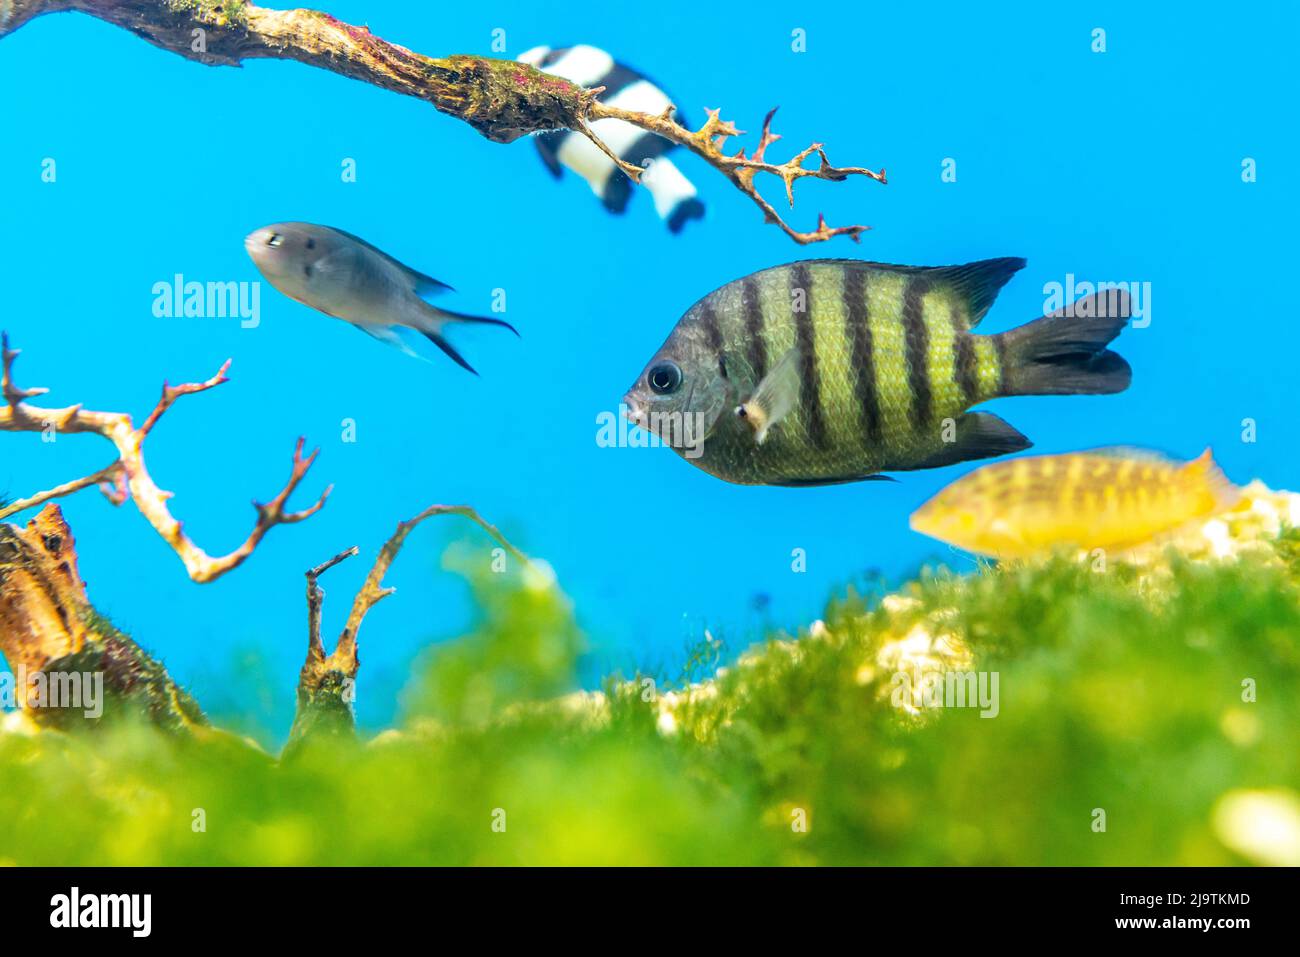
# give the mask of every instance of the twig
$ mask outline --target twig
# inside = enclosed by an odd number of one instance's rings
[[[0,509],[0,520],[42,504],[55,498],[67,496],[92,485],[103,486],[111,480],[115,481],[121,473],[121,461],[116,461],[97,472],[79,479],[59,485],[26,498],[17,500]]]
[[[726,139],[742,134],[732,123],[721,121],[715,109],[700,130],[690,131],[672,119],[672,107],[658,115],[620,109],[597,101],[597,93],[515,61],[465,55],[431,58],[376,37],[366,27],[349,25],[327,14],[311,10],[277,10],[223,0],[0,0],[0,38],[42,13],[79,10],[122,27],[167,50],[208,65],[238,65],[247,58],[267,58],[295,60],[431,103],[439,110],[467,122],[488,139],[505,143],[532,133],[566,128],[586,136],[637,183],[643,170],[618,158],[589,126],[599,119],[619,119],[685,147],[722,173],[794,241],[805,245],[845,234],[856,241],[868,226],[829,227],[821,215],[816,230],[798,231],[789,226],[753,186],[755,174],[766,173],[782,179],[792,206],[794,181],[806,177],[835,181],[861,175],[885,184],[885,170],[831,166],[820,143],[815,143],[783,164],[766,162],[764,150],[779,137],[770,132],[772,113],[765,120],[758,149],[747,159],[743,149],[732,156],[721,151]],[[817,152],[820,166],[809,170],[801,164]]]
[[[321,634],[321,612],[325,593],[319,586],[317,580],[321,574],[348,558],[356,555],[359,551],[358,546],[353,546],[325,562],[311,569],[306,572],[309,627],[309,640],[308,659],[324,662],[325,656]]]
[[[514,557],[528,565],[530,560],[469,505],[433,505],[411,519],[399,523],[395,532],[383,546],[355,599],[347,621],[333,652],[326,656],[321,639],[321,612],[324,595],[317,582],[318,577],[330,568],[358,552],[355,546],[306,572],[309,634],[306,659],[300,673],[297,691],[297,711],[283,757],[288,760],[307,738],[323,734],[352,735],[355,728],[352,703],[354,682],[360,664],[357,652],[357,633],[366,614],[376,603],[395,591],[382,585],[384,577],[410,532],[423,521],[435,515],[452,514],[463,515],[475,522]]]
[[[365,582],[355,598],[352,608],[334,654],[345,660],[355,660],[357,634],[366,615],[378,602],[394,593],[395,589],[383,587],[382,580],[401,549],[408,534],[423,521],[434,516],[454,514],[469,518],[481,527],[505,550],[524,564],[531,564],[527,556],[509,542],[497,528],[482,518],[474,508],[468,505],[437,505],[431,506],[411,519],[399,523],[395,532],[382,548]]]
[[[157,532],[181,558],[192,581],[211,582],[245,561],[273,526],[300,522],[322,508],[332,488],[328,486],[313,505],[301,511],[286,511],[287,502],[312,466],[319,449],[304,457],[304,438],[297,439],[290,478],[280,492],[266,504],[253,503],[258,515],[254,527],[240,546],[223,556],[211,557],[184,534],[181,523],[172,516],[166,502],[173,494],[157,487],[147,470],[143,450],[144,439],[178,397],[203,392],[225,383],[229,359],[215,376],[203,382],[164,387],[159,401],[140,429],[134,427],[131,417],[126,413],[88,411],[80,405],[53,409],[32,406],[24,400],[47,393],[47,389],[18,387],[13,380],[13,366],[19,351],[10,349],[7,334],[0,334],[0,391],[5,403],[0,409],[0,430],[40,432],[53,427],[58,433],[95,433],[111,441],[119,453],[118,461],[88,476],[39,493],[0,509],[0,518],[93,485],[99,485],[111,502],[120,504],[130,497]]]
[[[708,118],[700,129],[693,132],[680,125],[672,116],[675,108],[671,106],[660,115],[652,115],[623,110],[596,101],[589,110],[592,119],[612,118],[627,121],[688,149],[722,172],[765,213],[765,221],[776,225],[795,241],[803,245],[823,241],[843,234],[856,241],[870,226],[829,227],[820,213],[817,230],[802,233],[788,225],[769,202],[760,195],[754,185],[754,178],[759,172],[774,175],[783,181],[790,208],[794,207],[793,186],[797,180],[808,177],[838,182],[855,175],[867,177],[883,184],[887,182],[885,169],[876,172],[862,167],[836,167],[831,165],[821,143],[814,143],[784,163],[774,164],[765,159],[766,148],[782,137],[771,132],[771,123],[777,109],[770,110],[764,120],[759,144],[751,157],[746,157],[744,147],[732,156],[722,151],[727,139],[744,134],[730,122],[720,120],[720,110],[706,110]],[[821,163],[814,169],[805,168],[802,163],[814,153],[818,154]],[[632,175],[626,163],[619,162],[620,168]]]

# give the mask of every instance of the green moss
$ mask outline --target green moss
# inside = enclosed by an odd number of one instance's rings
[[[192,18],[196,22],[221,27],[244,26],[246,22],[246,3],[242,0],[167,0],[168,7],[175,13],[182,13]]]
[[[830,602],[822,622],[797,639],[775,634],[703,684],[670,690],[641,679],[606,682],[603,694],[574,694],[574,664],[583,646],[568,600],[544,577],[470,576],[482,614],[469,634],[426,655],[405,696],[403,725],[365,746],[324,735],[283,767],[227,740],[188,743],[131,726],[94,735],[0,736],[0,857],[24,864],[411,864],[708,864],[1226,864],[1256,860],[1216,811],[1232,793],[1300,791],[1296,730],[1300,727],[1300,538],[1291,531],[1232,562],[1197,563],[1176,557],[1144,572],[1115,562],[1105,574],[1066,560],[959,575],[928,571],[883,603],[848,590]],[[953,668],[999,673],[999,710],[991,720],[970,707],[903,712],[891,702],[894,676],[928,638],[948,641],[935,655]],[[703,646],[693,667],[712,666],[714,652]],[[1106,830],[1093,830],[1098,808],[1105,812]]]

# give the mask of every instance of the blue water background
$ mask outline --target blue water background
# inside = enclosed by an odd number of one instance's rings
[[[896,579],[936,556],[968,569],[970,561],[908,530],[908,513],[971,465],[903,476],[902,481],[799,490],[728,486],[663,449],[599,448],[596,427],[687,307],[718,285],[769,265],[826,255],[932,265],[1019,254],[1030,263],[1002,292],[982,331],[1000,331],[1042,314],[1045,283],[1077,279],[1150,282],[1150,326],[1125,331],[1117,344],[1136,372],[1122,396],[1001,400],[992,407],[1048,452],[1130,443],[1189,458],[1209,445],[1232,478],[1295,487],[1299,433],[1295,397],[1295,5],[1027,4],[1003,9],[922,4],[808,5],[736,4],[442,5],[329,0],[329,12],[425,54],[489,53],[494,29],[504,29],[509,57],[537,44],[596,43],[656,77],[694,117],[715,106],[754,137],[765,111],[778,104],[776,157],[823,140],[834,163],[888,168],[889,182],[800,183],[792,223],[872,224],[864,240],[797,248],[700,160],[678,159],[710,205],[707,220],[671,237],[641,194],[622,218],[606,215],[576,176],[553,182],[526,141],[499,146],[426,104],[299,64],[254,60],[242,69],[200,67],[84,15],[46,16],[0,42],[0,220],[5,298],[0,322],[21,349],[20,382],[51,387],[49,402],[147,414],[162,382],[204,379],[232,356],[231,384],[176,404],[147,444],[148,463],[190,536],[213,554],[236,547],[253,523],[249,500],[281,488],[298,434],[323,450],[294,505],[336,485],[326,509],[303,524],[275,529],[242,569],[201,587],[130,504],[115,510],[92,490],[64,500],[93,601],[154,652],[212,709],[263,712],[283,732],[305,643],[304,569],[355,543],[364,555],[328,573],[325,632],[335,636],[374,553],[399,521],[434,501],[473,503],[527,551],[552,563],[592,642],[583,675],[674,667],[706,626],[739,649],[768,624],[805,624],[844,583],[876,571]],[[483,374],[475,380],[441,358],[418,363],[263,286],[258,329],[230,319],[155,319],[151,286],[179,274],[200,281],[257,281],[241,240],[253,227],[295,218],[349,229],[460,290],[449,306],[485,312],[500,288],[522,340],[491,330],[462,330],[457,343]],[[390,720],[418,649],[461,633],[474,614],[463,582],[440,568],[445,546],[474,532],[449,518],[415,532],[387,578],[398,593],[373,611],[363,628],[359,716],[371,728]],[[0,435],[0,491],[23,496],[110,462],[112,447],[94,436]],[[57,160],[57,183],[41,182],[43,158]],[[341,161],[356,159],[358,182],[341,182]],[[1242,182],[1244,158],[1257,161],[1258,182]],[[1092,53],[1093,29],[1106,30],[1106,53]],[[941,181],[944,159],[956,160],[957,182]],[[792,52],[792,30],[805,30],[807,52]],[[791,571],[795,548],[806,550],[806,572]],[[356,420],[357,442],[343,442],[344,419]],[[1241,441],[1246,418],[1257,423],[1257,442]]]

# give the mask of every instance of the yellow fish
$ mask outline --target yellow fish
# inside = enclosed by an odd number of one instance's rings
[[[1118,449],[1023,458],[987,465],[953,482],[911,515],[911,525],[914,530],[969,551],[1001,558],[1028,557],[1060,547],[1122,549],[1143,543],[1192,522],[1229,509],[1238,501],[1240,491],[1225,478],[1208,449],[1192,462],[1177,463],[1143,450]]]

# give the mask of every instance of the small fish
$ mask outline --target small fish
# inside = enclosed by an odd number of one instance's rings
[[[619,119],[603,119],[590,124],[594,134],[625,162],[646,168],[641,181],[650,191],[657,212],[674,235],[690,220],[703,217],[705,209],[694,186],[665,155],[676,146],[668,141]],[[598,99],[613,107],[659,115],[673,104],[669,97],[643,75],[613,60],[609,53],[587,44],[557,49],[539,45],[520,56],[519,61],[588,88],[605,86]],[[552,131],[533,137],[546,168],[558,179],[566,166],[587,181],[609,212],[623,214],[633,189],[631,181],[587,137],[573,131]]]
[[[453,322],[494,324],[518,332],[505,321],[444,310],[429,304],[420,297],[451,290],[450,286],[408,267],[360,238],[338,229],[301,222],[277,223],[254,231],[245,238],[245,248],[263,276],[281,293],[329,316],[350,322],[362,331],[411,355],[419,357],[398,335],[401,329],[413,329],[427,338],[464,369],[478,374],[443,335],[444,326]]]
[[[972,406],[1001,396],[1117,393],[1128,387],[1132,372],[1123,358],[1104,347],[1123,330],[1129,315],[1129,298],[1121,290],[1106,290],[1002,334],[980,335],[973,332],[1003,286],[1026,261],[1004,257],[960,266],[917,267],[844,260],[814,260],[773,267],[724,285],[689,308],[624,397],[628,418],[656,434],[693,464],[724,480],[744,484],[807,486],[883,478],[881,471],[926,469],[1015,452],[1031,446],[1027,438],[994,414],[966,411]]]
[[[1019,558],[1047,552],[1056,547],[1125,549],[1233,507],[1241,494],[1216,465],[1209,449],[1193,461],[1182,464],[1143,450],[1115,449],[1024,458],[984,466],[949,485],[910,516],[912,529],[969,551],[1000,558]]]

